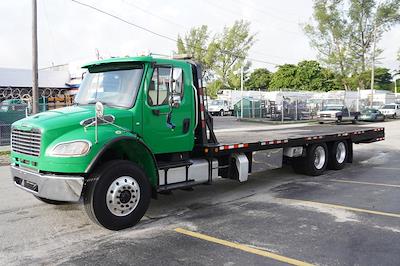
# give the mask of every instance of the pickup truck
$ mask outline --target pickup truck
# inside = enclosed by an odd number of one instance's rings
[[[387,104],[378,109],[380,110],[379,111],[387,117],[389,117],[395,119],[398,117],[400,117],[400,104],[393,103],[391,104]]]
[[[156,58],[149,56],[105,59],[84,65],[88,72],[81,85],[73,106],[32,115],[13,124],[11,140],[12,176],[15,185],[48,204],[83,201],[88,216],[96,223],[111,230],[118,230],[134,226],[144,216],[152,198],[157,198],[158,193],[187,188],[202,184],[210,184],[219,177],[245,182],[252,172],[283,167],[283,163],[290,163],[296,172],[313,176],[323,174],[326,169],[340,170],[353,160],[353,144],[377,142],[384,139],[384,128],[336,125],[314,126],[276,130],[242,131],[215,133],[213,129],[213,120],[205,108],[201,66],[192,60]]]
[[[317,119],[320,124],[322,124],[325,122],[334,122],[339,123],[347,121],[349,121],[355,124],[360,114],[359,112],[350,112],[347,107],[346,107],[342,105],[326,105],[321,111],[317,112]]]

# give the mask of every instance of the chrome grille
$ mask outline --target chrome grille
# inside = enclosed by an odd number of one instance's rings
[[[331,116],[331,114],[320,114],[320,117],[323,118],[330,118]]]
[[[41,142],[41,134],[39,130],[35,129],[29,130],[30,131],[25,130],[21,130],[13,128],[11,134],[11,145],[12,151],[28,155],[37,156],[37,158],[40,154]]]

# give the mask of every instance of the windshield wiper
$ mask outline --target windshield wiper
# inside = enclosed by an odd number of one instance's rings
[[[100,102],[104,105],[111,107],[117,107],[124,108],[126,109],[127,107],[125,106],[114,104],[101,101],[97,100],[98,101],[90,101],[87,103],[85,104],[97,104],[95,103]]]

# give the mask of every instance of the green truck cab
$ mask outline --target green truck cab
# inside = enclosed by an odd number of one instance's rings
[[[132,225],[140,219],[147,207],[151,193],[157,189],[159,176],[155,157],[159,154],[171,154],[192,151],[194,146],[194,131],[196,126],[195,93],[192,73],[194,65],[182,60],[157,59],[148,56],[144,57],[113,58],[85,65],[88,71],[80,88],[74,106],[40,113],[18,121],[12,125],[12,169],[17,185],[32,192],[41,199],[48,202],[78,201],[85,189],[85,203],[96,201],[99,192],[93,184],[98,182],[102,175],[108,175],[108,169],[119,171],[125,177],[122,182],[115,182],[115,189],[107,202],[116,201],[112,206],[99,206],[101,212],[112,207],[112,213],[124,216],[137,207],[141,210],[137,219],[130,219],[129,223],[99,221],[96,204],[90,214],[100,223],[109,228],[119,228]],[[95,119],[96,102],[104,104],[103,119],[96,125],[90,125]],[[134,174],[141,176],[137,179],[127,177]],[[127,166],[126,161],[135,163]],[[143,189],[136,191],[139,184]]]
[[[87,214],[95,222],[111,230],[118,230],[133,226],[144,216],[152,197],[156,199],[157,193],[202,184],[209,184],[217,177],[229,178],[244,182],[254,169],[272,169],[281,167],[283,161],[291,161],[296,171],[311,175],[320,175],[329,167],[337,170],[352,161],[352,143],[369,143],[385,139],[383,128],[365,128],[361,131],[357,126],[344,128],[322,127],[311,128],[307,131],[259,131],[242,134],[233,132],[218,136],[218,141],[214,132],[212,119],[205,108],[201,72],[201,66],[190,60],[167,59],[144,56],[106,59],[85,65],[87,72],[72,106],[36,114],[13,123],[11,135],[11,171],[15,185],[47,203],[56,204],[83,200]],[[263,162],[260,166],[254,167],[257,162]]]

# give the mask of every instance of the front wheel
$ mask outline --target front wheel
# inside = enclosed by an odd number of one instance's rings
[[[117,160],[108,162],[98,169],[93,175],[89,177],[85,186],[84,202],[86,211],[89,217],[95,222],[110,230],[119,230],[134,226],[143,217],[149,206],[151,194],[151,187],[148,178],[142,169],[130,161]]]
[[[219,116],[224,116],[225,113],[224,110],[220,110],[219,114],[221,115]]]

